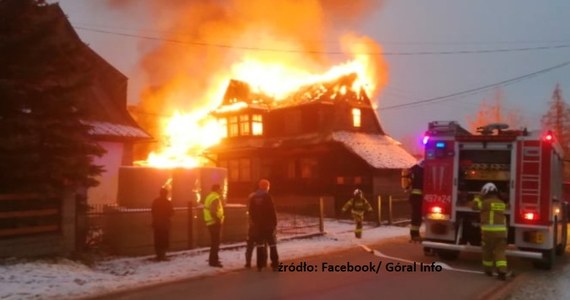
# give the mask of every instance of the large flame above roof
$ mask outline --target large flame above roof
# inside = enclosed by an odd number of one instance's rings
[[[246,83],[251,94],[260,95],[259,102],[269,100],[279,106],[324,97],[331,100],[366,95],[373,100],[387,80],[387,68],[382,56],[381,47],[372,39],[345,30],[354,26],[362,18],[372,12],[383,1],[357,0],[348,2],[337,0],[290,0],[276,1],[254,0],[200,1],[180,1],[175,10],[165,1],[151,0],[147,1],[113,0],[115,4],[130,5],[148,9],[157,26],[165,26],[165,41],[182,41],[178,43],[165,42],[160,45],[145,45],[146,55],[140,65],[148,84],[144,87],[139,108],[144,113],[150,112],[160,117],[138,115],[138,120],[159,142],[150,157],[141,163],[154,166],[190,166],[211,163],[199,155],[208,147],[218,142],[224,135],[224,131],[210,114],[217,109],[234,110],[244,106],[243,99],[236,98],[229,104],[224,97],[231,79]],[[350,83],[329,84],[347,76],[351,78]]]

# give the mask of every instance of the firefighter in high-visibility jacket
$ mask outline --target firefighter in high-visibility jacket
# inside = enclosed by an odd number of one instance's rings
[[[419,230],[422,223],[422,212],[423,190],[423,159],[420,159],[416,164],[409,169],[404,169],[402,172],[402,186],[406,191],[410,191],[409,200],[411,208],[411,217],[410,236],[412,241],[421,241],[421,238]]]
[[[372,208],[369,202],[363,197],[363,193],[361,189],[356,189],[353,193],[353,197],[345,203],[342,209],[343,212],[347,212],[350,208],[351,213],[356,225],[355,231],[355,238],[362,238],[363,224],[364,216],[365,212],[371,212]]]
[[[473,201],[473,208],[480,211],[481,236],[482,240],[482,262],[485,274],[489,276],[493,276],[493,270],[496,268],[498,272],[498,278],[504,280],[512,274],[508,269],[505,251],[507,246],[507,221],[506,216],[507,206],[498,196],[498,190],[495,184],[489,182],[484,185],[481,190],[480,196],[476,196]]]

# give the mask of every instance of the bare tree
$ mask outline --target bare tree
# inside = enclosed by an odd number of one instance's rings
[[[542,116],[541,122],[544,130],[552,130],[564,151],[564,157],[566,160],[569,156],[570,151],[570,106],[565,101],[562,94],[562,91],[559,84],[557,83],[553,91],[549,105],[548,111]],[[570,177],[570,163],[565,160],[564,165],[564,177],[567,181]]]
[[[476,132],[477,128],[492,123],[506,123],[513,129],[520,129],[526,126],[526,121],[522,116],[519,109],[507,109],[503,106],[504,98],[504,93],[500,88],[496,88],[493,98],[489,101],[485,99],[481,101],[479,109],[474,116],[467,116],[468,127],[471,132]]]
[[[541,121],[543,129],[548,130],[552,130],[566,153],[568,154],[570,138],[570,107],[566,104],[562,94],[562,91],[559,84],[556,84],[551,97],[548,110],[542,117]]]

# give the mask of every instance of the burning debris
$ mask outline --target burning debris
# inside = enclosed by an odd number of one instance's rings
[[[249,107],[272,109],[281,107],[299,105],[316,101],[341,101],[366,103],[369,99],[363,87],[356,84],[358,75],[355,73],[348,74],[327,82],[321,82],[304,86],[293,92],[286,98],[280,100],[265,94],[253,92],[251,87],[245,82],[235,80],[231,80],[226,91],[222,105],[214,112],[221,113],[243,109]]]

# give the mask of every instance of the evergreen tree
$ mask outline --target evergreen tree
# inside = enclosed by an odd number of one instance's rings
[[[60,191],[62,187],[75,185],[90,186],[96,185],[95,176],[101,173],[101,167],[93,165],[92,158],[103,154],[103,149],[95,143],[88,133],[91,127],[81,121],[89,118],[83,97],[90,84],[89,62],[82,54],[82,47],[87,47],[76,39],[65,38],[61,36],[62,28],[68,25],[64,17],[58,13],[59,8],[40,0],[0,0],[0,192],[13,192],[30,191],[47,193]]]

